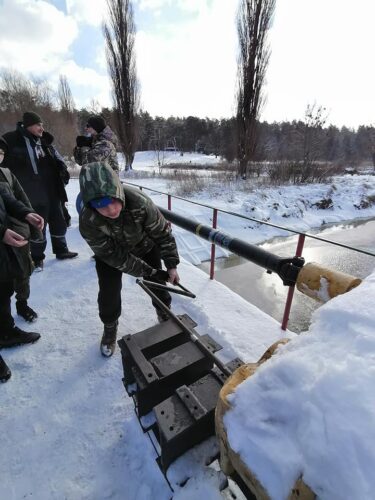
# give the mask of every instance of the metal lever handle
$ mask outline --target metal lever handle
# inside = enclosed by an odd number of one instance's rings
[[[172,293],[178,294],[192,298],[196,298],[196,295],[191,292],[180,284],[173,285],[176,287],[172,287],[158,283],[142,279],[143,282],[147,287],[157,289],[173,292]],[[176,288],[174,288],[179,286],[180,290]]]

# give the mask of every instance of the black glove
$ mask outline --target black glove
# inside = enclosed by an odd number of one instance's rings
[[[159,281],[166,282],[169,280],[169,273],[166,271],[159,269],[153,269],[153,270],[149,277],[153,279],[155,278],[156,279]]]
[[[76,139],[76,143],[77,147],[91,147],[92,143],[92,137],[84,136],[77,136]]]

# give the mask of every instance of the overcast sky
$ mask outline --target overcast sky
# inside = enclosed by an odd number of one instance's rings
[[[276,10],[269,38],[272,51],[265,90],[267,99],[261,118],[268,121],[301,119],[308,104],[316,103],[328,107],[330,123],[355,127],[361,124],[375,123],[375,74],[374,63],[375,31],[373,26],[375,18],[375,0],[276,0]],[[141,85],[141,107],[154,116],[195,116],[217,118],[233,116],[236,74],[237,40],[235,21],[239,0],[134,0],[137,35],[136,45],[138,77]],[[56,88],[59,74],[67,75],[77,106],[88,105],[93,98],[103,105],[111,105],[110,83],[107,74],[101,25],[106,7],[106,0],[0,0],[0,67],[44,77]]]

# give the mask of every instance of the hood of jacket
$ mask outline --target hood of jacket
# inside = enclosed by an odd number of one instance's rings
[[[117,145],[117,139],[116,135],[108,125],[107,125],[102,132],[98,133],[96,141],[103,140],[103,139],[109,141],[114,144],[115,148]]]
[[[102,197],[107,196],[121,200],[124,206],[125,202],[125,197],[123,187],[117,174],[104,162],[92,162],[94,163],[89,163],[81,168],[79,180],[80,184],[80,189],[84,205],[88,205],[91,200]]]

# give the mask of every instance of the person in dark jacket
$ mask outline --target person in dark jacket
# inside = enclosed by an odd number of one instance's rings
[[[92,115],[87,119],[86,130],[88,136],[77,136],[76,141],[77,145],[73,152],[76,162],[82,166],[94,162],[104,162],[117,173],[119,173],[119,166],[117,156],[117,139],[115,134],[100,115]]]
[[[16,302],[16,307],[17,313],[27,321],[30,322],[34,321],[38,315],[28,304],[28,300],[30,296],[30,275],[27,271],[25,275],[14,280],[14,286]],[[0,166],[0,179],[0,185],[5,187],[17,200],[32,209],[30,202],[17,179],[9,170]],[[28,225],[17,224],[17,228],[21,229],[21,234],[29,240],[32,232],[33,238],[36,239],[43,237],[41,233],[32,227],[29,229]],[[25,253],[25,258],[30,259],[30,243],[22,247],[19,251]],[[4,152],[0,139],[0,165],[1,165],[4,156]]]
[[[32,209],[16,199],[3,185],[0,185],[0,349],[35,342],[40,338],[40,334],[35,332],[26,332],[15,326],[14,320],[11,314],[11,297],[14,292],[14,279],[23,276],[30,271],[31,267],[30,257],[20,250],[28,244],[27,239],[18,232],[10,228],[15,226],[15,220],[22,224],[23,220],[39,230],[43,229],[44,222],[42,217],[32,211]],[[0,360],[0,381],[4,382],[10,378],[11,372],[2,358]]]
[[[98,303],[100,320],[104,323],[104,330],[100,346],[102,355],[109,357],[114,353],[118,322],[121,312],[121,298],[122,274],[126,273],[136,277],[144,277],[162,284],[166,282],[179,283],[177,268],[179,257],[175,240],[167,222],[150,198],[141,191],[121,184],[118,176],[106,163],[96,162],[87,165],[80,170],[80,185],[84,206],[80,214],[79,227],[81,234],[94,252],[99,285]],[[163,303],[170,308],[171,302],[170,294],[164,290],[153,291]],[[167,320],[169,317],[155,301],[154,305],[159,322]],[[161,269],[161,259],[163,260],[167,271]]]
[[[35,210],[49,225],[52,247],[57,259],[70,259],[76,257],[78,253],[69,251],[65,237],[67,228],[62,209],[62,203],[66,201],[66,195],[64,184],[68,177],[66,166],[56,154],[56,150],[52,146],[53,136],[45,132],[43,127],[42,118],[34,112],[25,112],[22,121],[18,123],[15,131],[4,134],[2,138],[6,146],[6,152],[3,166],[9,169],[17,178]],[[44,227],[42,240],[31,240],[31,253],[36,269],[42,270],[45,257],[44,251],[47,243],[45,235],[46,227]]]

